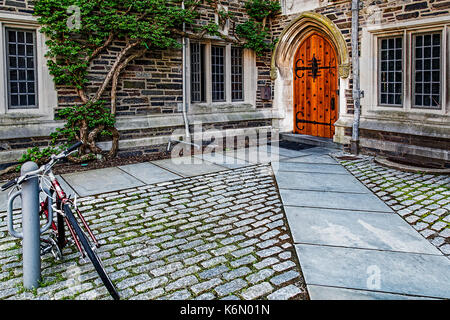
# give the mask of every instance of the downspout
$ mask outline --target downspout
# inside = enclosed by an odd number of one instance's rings
[[[183,60],[182,64],[183,72],[182,78],[183,76],[183,105],[182,110],[185,127],[186,141],[190,141],[191,136],[190,138],[189,124],[187,116],[187,85],[186,81],[187,75],[187,70],[186,72],[187,65],[186,61],[187,57],[187,42],[186,37],[183,36],[182,41],[182,48]],[[186,30],[186,25],[184,21],[183,23],[183,32],[187,31]],[[186,2],[182,1],[182,8],[184,11],[185,7],[185,3]]]
[[[189,123],[187,115],[187,102],[188,100],[187,83],[186,79],[187,75],[187,70],[186,72],[187,65],[186,61],[187,57],[187,40],[185,36],[183,36],[182,41],[182,74],[183,90],[182,111],[183,119],[185,127],[185,139],[183,140],[170,139],[167,148],[167,152],[170,152],[171,147],[174,142],[193,146],[198,149],[201,149],[201,146],[192,142],[191,141],[191,135],[189,129]],[[183,32],[187,31],[186,30],[186,25],[183,21]],[[186,2],[182,1],[182,9],[185,10],[185,3]]]
[[[359,20],[360,0],[352,0],[352,59],[353,81],[353,89],[354,111],[354,120],[352,126],[351,153],[355,155],[359,153],[359,132],[361,111],[360,98],[361,100],[360,81],[360,70],[359,47]]]

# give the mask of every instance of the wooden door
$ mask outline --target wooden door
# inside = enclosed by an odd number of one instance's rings
[[[334,124],[337,120],[338,110],[338,89],[337,58],[335,49],[327,39],[317,33],[313,33],[304,40],[297,51],[294,60],[293,72],[294,76],[294,133],[330,138],[334,137],[335,129]]]

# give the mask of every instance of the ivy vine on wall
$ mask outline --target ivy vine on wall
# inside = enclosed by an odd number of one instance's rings
[[[212,36],[217,36],[226,41],[254,50],[259,55],[272,49],[274,45],[267,22],[280,11],[280,3],[275,0],[248,0],[243,3],[248,16],[245,22],[240,22],[228,11],[224,10],[220,0],[186,0],[182,8],[182,1],[158,0],[37,0],[34,7],[35,13],[41,26],[41,32],[46,36],[48,67],[56,85],[72,89],[78,95],[78,101],[72,106],[58,110],[57,119],[64,119],[64,126],[52,134],[52,146],[43,150],[31,148],[20,161],[34,160],[39,162],[46,159],[52,152],[56,152],[56,144],[63,142],[68,144],[77,141],[83,141],[83,145],[72,161],[79,162],[94,158],[96,154],[103,154],[108,158],[116,156],[120,136],[116,126],[117,91],[121,74],[131,62],[153,50],[163,50],[182,47],[179,40],[182,36],[196,39]],[[92,62],[105,52],[115,56],[99,86],[93,91],[89,79],[89,72]],[[217,15],[218,21],[212,21],[206,25],[197,25],[200,14],[199,6],[211,7]],[[112,148],[104,153],[96,144],[100,136],[109,136],[112,141]],[[231,36],[221,31],[223,26],[228,21],[232,26]],[[117,48],[117,43],[121,43],[120,51],[107,51],[113,44]]]

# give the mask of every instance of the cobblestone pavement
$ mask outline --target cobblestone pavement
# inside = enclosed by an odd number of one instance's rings
[[[450,176],[446,175],[440,175],[424,174],[405,172],[385,167],[375,163],[373,157],[363,156],[359,156],[359,160],[338,160],[343,165],[355,176],[426,238],[434,245],[445,255],[450,258]]]
[[[102,244],[98,252],[123,299],[308,299],[302,275],[270,165],[257,165],[238,169],[151,185],[79,199],[80,207]],[[82,261],[74,246],[64,249],[65,262],[55,262],[50,254],[44,257],[42,264],[42,286],[33,292],[23,290],[20,242],[7,235],[4,212],[0,217],[0,299],[110,299],[90,262]]]

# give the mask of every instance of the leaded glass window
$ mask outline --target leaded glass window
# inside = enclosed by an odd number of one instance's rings
[[[196,43],[191,43],[191,102],[205,102],[205,84],[204,61],[204,44]]]
[[[403,92],[403,37],[393,37],[391,38],[384,38],[380,39],[379,64],[379,104],[384,105],[401,106],[403,102],[402,100]]]
[[[37,91],[36,58],[36,36],[35,31],[12,29],[6,28],[6,45],[8,88],[8,108],[12,109],[27,108],[38,108]]]
[[[225,101],[225,47],[219,46],[211,46],[211,68],[212,74],[211,72],[212,78],[212,101],[215,102],[221,101]]]
[[[413,46],[414,50],[413,91],[413,107],[430,108],[440,108],[441,102],[441,33],[434,33],[432,34],[420,34],[414,36]]]
[[[233,47],[231,49],[231,81],[232,101],[241,101],[244,99],[243,92],[243,48]]]

